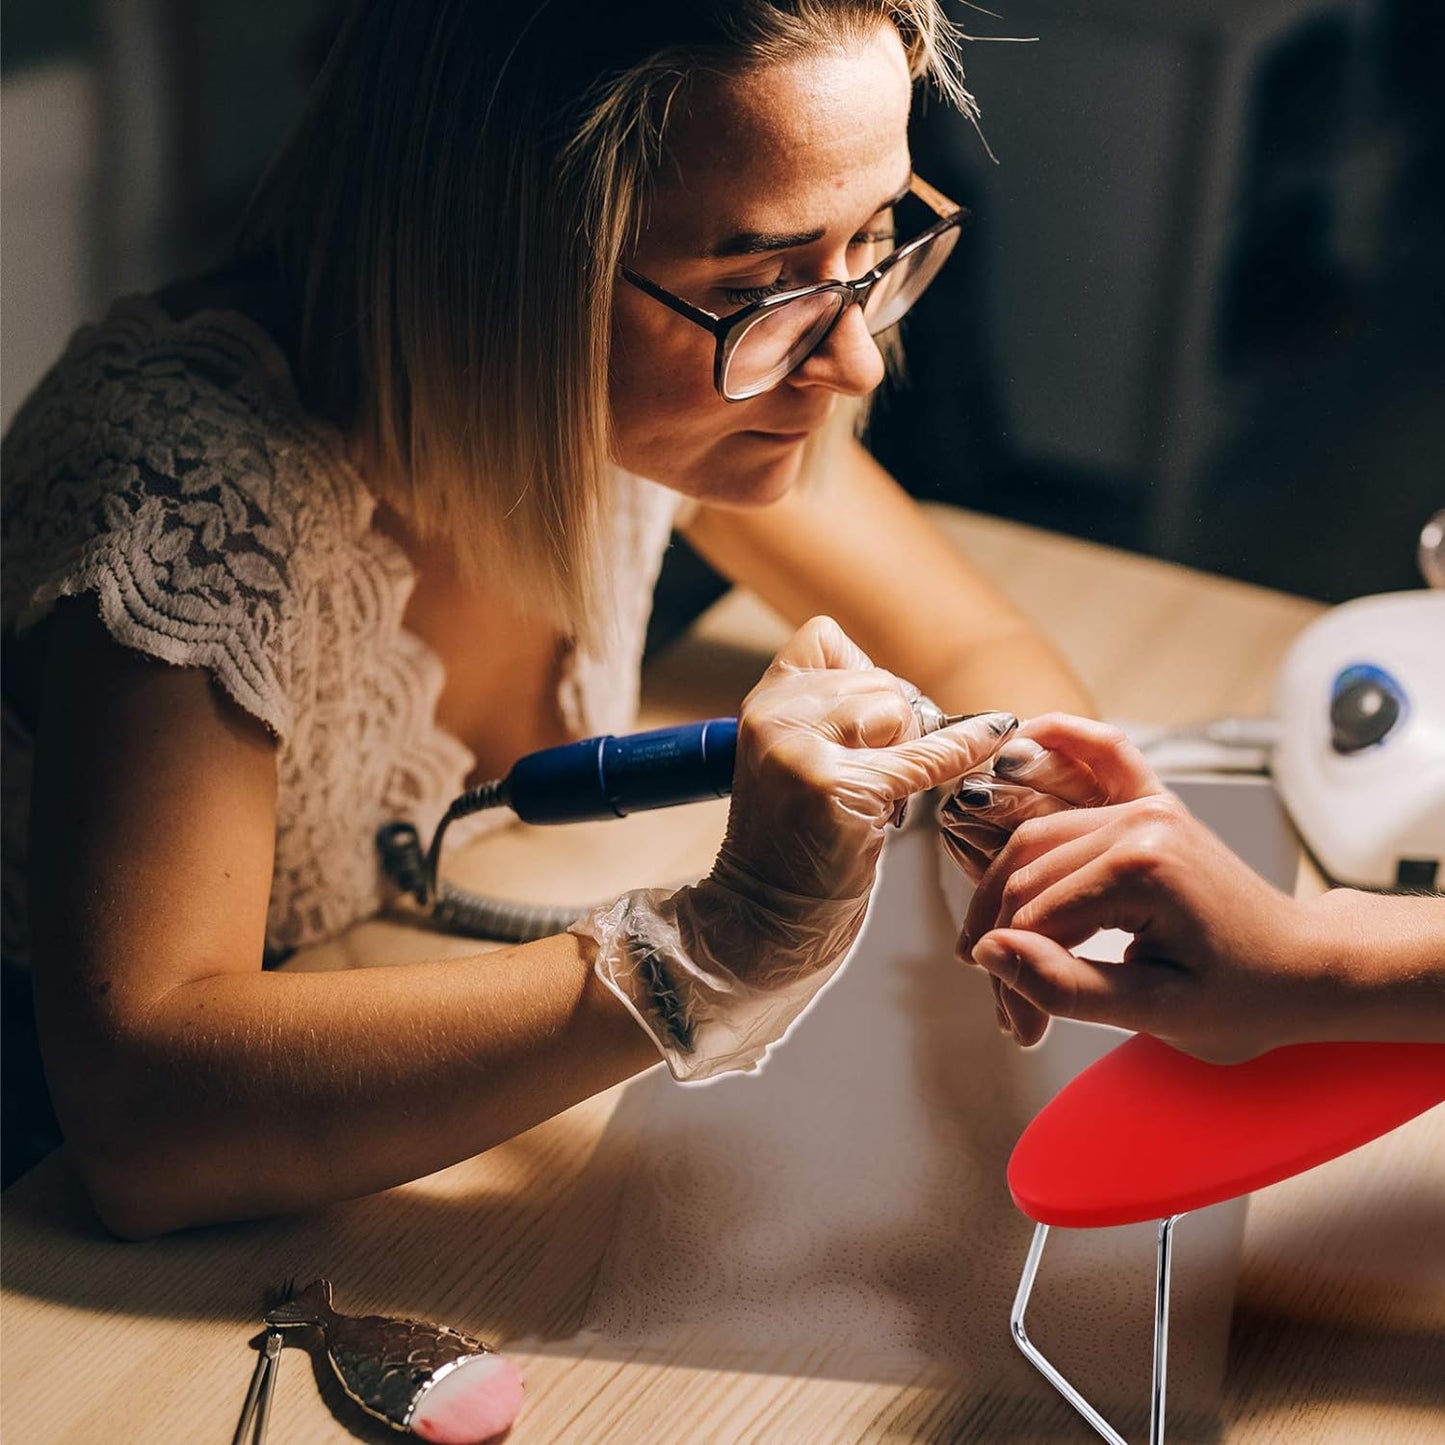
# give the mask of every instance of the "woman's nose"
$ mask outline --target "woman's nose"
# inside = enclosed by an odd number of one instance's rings
[[[826,387],[847,396],[863,396],[875,389],[885,377],[885,362],[879,347],[870,333],[861,306],[850,305],[821,344],[788,379],[792,385]]]

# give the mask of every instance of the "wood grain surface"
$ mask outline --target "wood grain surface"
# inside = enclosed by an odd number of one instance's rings
[[[512,1445],[669,1445],[673,1442],[850,1445],[854,1442],[1089,1441],[1097,1437],[1064,1406],[1033,1389],[1027,1365],[984,1392],[938,1380],[841,1377],[826,1361],[737,1370],[681,1331],[669,1359],[556,1336],[579,1317],[605,1248],[620,1183],[588,1167],[620,1091],[611,1091],[484,1155],[397,1190],[282,1220],[201,1230],[146,1244],[119,1244],[101,1232],[61,1155],[51,1156],[4,1195],[0,1434],[7,1445],[228,1441],[250,1376],[263,1292],[287,1277],[330,1276],[342,1309],[437,1319],[507,1346],[527,1375],[528,1399]],[[1253,1445],[1361,1445],[1445,1441],[1445,1117],[1438,1109],[1354,1154],[1256,1195],[1248,1208],[1223,1390],[1216,1410],[1182,1420],[1169,1437]],[[1274,670],[1293,637],[1320,610],[1315,604],[986,518],[936,508],[937,521],[960,548],[1063,646],[1110,717],[1177,725],[1221,714],[1267,711]],[[458,854],[457,877],[512,896],[581,903],[639,884],[669,882],[706,869],[726,815],[723,803],[566,830],[510,829]],[[649,722],[732,710],[787,629],[750,597],[731,595],[651,668],[644,687]],[[319,1356],[286,1349],[270,1426],[270,1445],[396,1439],[346,1407]],[[297,967],[358,967],[476,947],[379,921],[295,962]],[[1022,1219],[958,1246],[1022,1259],[1029,1227]],[[1009,1141],[999,1140],[1000,1178]]]

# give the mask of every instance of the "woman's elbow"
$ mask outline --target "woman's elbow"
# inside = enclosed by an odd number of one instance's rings
[[[185,1229],[223,1222],[255,1213],[235,1202],[215,1166],[196,1155],[187,1158],[171,1140],[144,1140],[122,1134],[100,1149],[66,1148],[99,1222],[115,1237],[129,1241],[144,1241]]]
[[[149,1071],[123,1047],[97,1041],[84,1065],[65,1069],[52,1092],[67,1157],[103,1226],[118,1238],[141,1241],[201,1221],[184,1202],[193,1191],[192,1168],[187,1165],[173,1093],[147,1077]]]
[[[184,1226],[185,1221],[175,1221],[159,1208],[150,1191],[142,1191],[137,1180],[122,1171],[87,1164],[77,1159],[77,1167],[93,1210],[100,1224],[113,1236],[126,1242],[145,1242]]]

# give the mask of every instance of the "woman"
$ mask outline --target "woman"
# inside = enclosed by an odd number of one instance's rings
[[[1008,724],[1000,713],[917,739],[905,677],[952,710],[1086,705],[1057,657],[935,537],[851,437],[853,413],[884,376],[877,330],[914,300],[956,235],[958,215],[910,172],[905,126],[916,76],[963,97],[948,28],[927,0],[764,0],[645,6],[566,0],[516,7],[368,0],[347,21],[299,130],[262,187],[235,267],[119,308],[79,338],[18,419],[6,444],[5,617],[14,664],[7,692],[8,772],[33,814],[28,860],[11,834],[6,869],[29,878],[28,924],[39,1029],[58,1117],[103,1219],[125,1236],[274,1211],[386,1187],[475,1153],[667,1055],[679,1074],[750,1065],[842,959],[861,923],[884,825],[900,799],[982,763]],[[800,630],[744,705],[729,836],[708,880],[670,896],[630,895],[554,939],[461,961],[330,976],[262,972],[263,959],[333,935],[385,903],[372,842],[380,823],[407,816],[426,831],[465,781],[501,776],[523,751],[630,723],[650,587],[675,522],[707,557],[796,620],[831,612]]]

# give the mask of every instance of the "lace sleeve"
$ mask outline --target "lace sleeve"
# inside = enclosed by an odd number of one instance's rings
[[[204,368],[178,348],[148,347],[138,354],[109,326],[82,335],[23,408],[5,441],[4,606],[6,625],[22,630],[45,617],[59,598],[94,593],[106,628],[120,643],[171,664],[204,667],[239,705],[284,741],[293,727],[290,682],[298,518],[277,502],[277,446],[253,404],[221,365]]]

